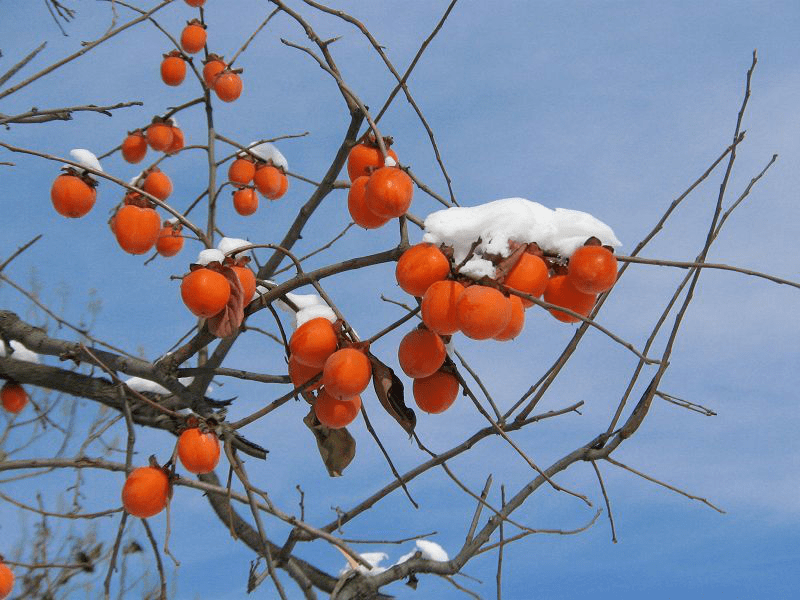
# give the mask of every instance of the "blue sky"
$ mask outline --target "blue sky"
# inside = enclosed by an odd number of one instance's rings
[[[433,128],[460,203],[468,206],[512,195],[592,213],[611,225],[628,253],[668,206],[730,143],[753,48],[759,56],[742,144],[729,188],[730,202],[777,152],[780,158],[728,224],[708,259],[798,279],[796,244],[799,182],[800,8],[795,2],[482,2],[462,0],[408,81],[415,98]],[[600,465],[612,503],[620,543],[612,544],[606,515],[579,537],[536,536],[506,548],[503,598],[789,598],[798,568],[798,348],[797,290],[731,273],[705,272],[661,389],[715,410],[713,419],[657,402],[641,431],[615,454],[618,460],[711,501],[728,511],[723,515],[604,463]],[[76,321],[85,314],[87,301],[103,298],[94,333],[154,360],[194,323],[169,275],[183,274],[196,249],[191,246],[175,259],[149,264],[119,251],[104,221],[122,194],[104,182],[92,214],[69,222],[53,212],[46,195],[58,164],[1,152],[0,159],[18,164],[5,172],[2,257],[42,231],[45,238],[9,267],[8,275],[24,284],[34,277],[43,285],[42,298]],[[11,114],[31,108],[142,99],[146,106],[117,112],[112,118],[85,113],[68,123],[13,127],[1,134],[4,141],[64,156],[75,146],[105,152],[154,114],[199,94],[195,82],[168,89],[158,79],[158,62],[169,45],[153,27],[141,26],[1,102],[0,112]],[[279,37],[306,44],[302,30],[278,16],[241,57],[245,93],[237,103],[215,107],[217,131],[245,143],[257,138],[309,131],[308,137],[279,144],[293,171],[319,179],[347,124],[347,113],[334,85],[308,57],[279,43]],[[353,427],[360,453],[343,478],[329,480],[302,425],[304,407],[291,403],[273,417],[250,427],[246,433],[272,450],[266,463],[247,465],[278,505],[293,511],[302,485],[309,522],[320,524],[332,519],[331,506],[347,507],[392,479],[363,426]],[[633,355],[593,331],[540,406],[549,411],[585,399],[584,413],[542,423],[514,437],[541,464],[548,464],[605,428],[636,361]],[[251,552],[232,541],[198,493],[180,488],[175,497],[171,547],[183,563],[172,583],[176,598],[243,598]],[[459,547],[475,504],[435,470],[409,486],[422,508],[416,511],[397,493],[345,530],[350,537],[390,538],[436,530],[435,540],[452,553]],[[552,361],[573,333],[570,326],[531,313],[524,334],[511,343],[456,341],[503,406],[510,406]],[[0,72],[47,38],[49,46],[28,71],[43,67],[105,31],[111,19],[108,7],[77,1],[78,16],[63,38],[41,4],[0,0]],[[641,265],[630,269],[600,313],[600,322],[640,347],[683,271]],[[445,1],[337,3],[368,26],[400,70],[404,69],[447,5]],[[368,336],[401,313],[379,300],[381,292],[404,302],[389,265],[326,281],[326,287],[361,333]],[[314,16],[311,20],[322,37],[344,36],[330,47],[347,81],[373,111],[381,106],[394,81],[354,29],[332,18]],[[702,245],[721,178],[721,169],[697,189],[644,256],[691,261]],[[381,123],[404,164],[441,194],[446,190],[425,132],[404,100],[398,98]],[[525,464],[501,442],[486,441],[450,466],[477,491],[491,472],[495,482],[490,500],[499,505],[499,484],[511,493],[532,478]],[[224,202],[219,213],[223,232],[255,241],[274,241],[312,189],[294,179],[286,197],[246,220]],[[569,529],[585,525],[595,511],[543,489],[515,516],[532,527]],[[270,9],[266,2],[242,1],[239,15],[209,0],[210,38],[229,56]],[[465,398],[440,417],[420,416],[418,433],[433,450],[446,450],[482,424]],[[347,225],[344,192],[332,193],[309,224],[297,251],[315,249]],[[402,472],[424,458],[369,394],[364,401],[384,443]],[[261,336],[241,339],[227,366],[273,373],[281,370],[281,349]],[[390,247],[396,240],[395,229],[355,231],[308,267]],[[170,162],[178,207],[185,207],[204,183],[203,156],[196,150]],[[231,416],[245,415],[284,391],[222,379],[218,397],[239,396]],[[494,597],[495,552],[470,562],[459,582],[486,598]],[[459,598],[465,595],[434,577],[423,577],[417,592],[398,584],[386,590],[400,598]],[[578,465],[558,479],[603,504],[591,467]],[[139,432],[140,457],[169,454],[172,439],[159,433]],[[342,556],[316,542],[300,552],[334,573],[343,565]],[[97,506],[115,506],[119,475],[97,477]],[[158,21],[176,34],[191,11],[181,1],[163,11]],[[178,116],[189,141],[203,142],[201,109]],[[5,540],[20,536],[15,510],[0,504]],[[402,330],[375,344],[375,353],[392,363]],[[3,285],[0,306],[26,314],[27,306],[17,293]],[[127,180],[137,169],[114,157],[104,162],[105,169]],[[441,206],[417,191],[411,211],[422,217]],[[410,549],[357,545],[359,551],[388,551],[391,562]],[[281,541],[287,531],[271,524],[269,533]],[[154,519],[157,535],[163,537],[164,517]],[[253,324],[271,326],[263,310]],[[20,484],[20,498],[33,491]]]

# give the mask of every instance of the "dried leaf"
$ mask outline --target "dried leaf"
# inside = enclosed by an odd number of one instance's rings
[[[413,410],[407,407],[404,400],[404,387],[402,382],[396,375],[393,370],[370,353],[368,357],[372,366],[373,385],[378,398],[384,408],[403,428],[410,436],[413,432],[416,424],[416,416]]]
[[[243,287],[235,271],[231,268],[226,266],[222,268],[220,272],[224,275],[230,284],[231,294],[226,307],[218,314],[208,319],[207,323],[209,331],[214,335],[221,338],[230,336],[237,332],[244,318],[244,310],[245,300]]]
[[[496,265],[495,270],[495,280],[499,283],[504,283],[506,277],[518,262],[522,255],[526,252],[527,246],[526,244],[517,244],[509,241],[509,246],[513,246],[513,250],[509,256],[501,259]]]
[[[334,477],[341,476],[344,470],[354,458],[356,445],[355,440],[349,433],[346,428],[332,429],[321,424],[316,417],[312,407],[303,421],[315,436],[320,454],[330,476]]]

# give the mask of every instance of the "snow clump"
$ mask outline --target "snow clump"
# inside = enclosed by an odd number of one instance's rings
[[[40,362],[39,358],[39,354],[30,350],[17,340],[11,340],[10,345],[12,352],[9,357],[20,361],[34,363],[38,364]],[[0,343],[0,357],[6,357],[6,351],[5,344]]]
[[[101,165],[95,154],[88,150],[75,148],[75,149],[70,150],[70,155],[74,161],[78,163],[84,167],[92,169],[96,171],[103,172],[102,166]]]
[[[251,152],[266,162],[271,161],[274,166],[281,168],[285,171],[288,171],[288,161],[273,143],[265,142],[260,144],[253,142],[248,148]]]
[[[495,277],[495,266],[484,255],[509,256],[512,250],[508,242],[514,241],[521,244],[535,242],[545,252],[568,257],[589,238],[593,236],[601,240],[602,244],[614,247],[622,245],[608,225],[586,212],[560,208],[553,210],[538,203],[522,198],[507,198],[472,207],[454,207],[431,213],[425,220],[423,242],[451,246],[454,252],[453,260],[457,265],[463,262],[476,242],[481,239],[474,250],[474,255],[461,267],[460,272],[472,278]]]

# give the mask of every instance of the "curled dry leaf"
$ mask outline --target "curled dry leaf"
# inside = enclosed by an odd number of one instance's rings
[[[411,436],[416,424],[416,416],[413,410],[407,407],[404,400],[404,387],[402,382],[396,375],[393,370],[369,352],[368,357],[371,363],[373,384],[376,394],[383,407],[403,428]]]
[[[207,323],[209,331],[217,337],[223,338],[234,334],[240,327],[244,317],[244,308],[245,304],[244,291],[241,283],[236,273],[231,267],[225,266],[220,271],[227,279],[230,285],[231,291],[230,297],[227,304],[223,310],[215,316],[208,319]]]
[[[355,440],[349,433],[346,428],[331,429],[321,424],[316,417],[312,406],[310,410],[303,420],[304,424],[311,430],[316,439],[319,452],[330,476],[335,477],[341,476],[343,471],[350,463],[354,457],[356,444]]]

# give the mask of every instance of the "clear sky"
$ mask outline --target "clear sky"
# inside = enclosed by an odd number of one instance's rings
[[[590,212],[612,226],[628,254],[664,211],[730,144],[754,48],[759,60],[727,202],[737,197],[776,152],[779,159],[727,224],[708,259],[799,280],[796,246],[800,181],[800,5],[795,2],[529,2],[461,0],[415,69],[408,86],[434,131],[458,201],[465,206],[512,196]],[[590,530],[577,536],[535,536],[506,548],[502,598],[790,598],[797,592],[800,529],[798,443],[798,290],[728,272],[704,272],[661,390],[715,410],[710,418],[658,401],[641,430],[614,455],[621,461],[722,507],[726,515],[602,463],[620,542],[613,544],[605,512]],[[40,285],[42,299],[75,321],[87,317],[87,303],[103,299],[93,325],[96,335],[155,360],[194,322],[180,302],[177,281],[199,248],[191,245],[176,259],[145,262],[119,251],[105,223],[123,193],[103,182],[95,210],[83,220],[67,221],[52,211],[47,193],[59,165],[0,151],[4,184],[1,259],[40,232],[45,237],[12,265],[7,274],[21,283]],[[196,81],[171,89],[159,82],[158,63],[170,44],[155,28],[143,25],[0,102],[0,113],[78,104],[143,100],[146,105],[105,116],[85,113],[66,123],[18,126],[0,132],[2,141],[64,156],[75,146],[103,153],[152,116],[200,94]],[[309,136],[279,143],[293,171],[318,181],[345,130],[349,117],[333,83],[307,55],[282,45],[279,38],[308,43],[299,26],[279,15],[237,61],[243,69],[244,95],[234,104],[216,106],[216,130],[241,142],[308,131]],[[293,403],[245,432],[272,451],[263,466],[249,460],[251,474],[285,510],[296,510],[298,483],[306,491],[306,519],[318,525],[392,479],[363,424],[351,428],[359,444],[357,458],[341,478],[329,480],[301,420],[306,408]],[[514,439],[544,466],[603,431],[636,364],[633,355],[594,331],[539,408],[551,411],[584,399],[584,412],[535,426]],[[243,599],[251,551],[234,541],[194,490],[178,489],[174,501],[171,547],[183,564],[171,581],[175,598]],[[345,530],[346,536],[390,539],[428,531],[450,553],[459,548],[475,505],[438,470],[409,485],[420,511],[397,492]],[[542,374],[571,336],[573,327],[530,312],[525,332],[513,343],[455,341],[502,406],[507,408]],[[106,3],[72,2],[78,13],[63,37],[41,3],[0,0],[0,72],[45,40],[49,47],[13,83],[104,33],[112,17]],[[600,323],[640,347],[684,271],[651,266],[631,268],[600,313]],[[337,2],[366,24],[402,72],[447,6],[446,1]],[[402,313],[378,297],[409,301],[394,283],[392,265],[327,280],[326,286],[361,334],[370,335]],[[335,19],[310,17],[321,38],[343,37],[330,48],[348,83],[373,111],[380,107],[395,82],[355,29]],[[698,188],[644,255],[691,261],[701,249],[723,174],[720,169]],[[493,474],[491,501],[499,506],[499,484],[511,494],[533,477],[524,462],[501,442],[488,441],[450,466],[475,491]],[[393,137],[400,160],[443,196],[447,191],[425,131],[404,99],[398,98],[380,126]],[[219,222],[224,233],[258,242],[274,242],[313,188],[294,179],[286,197],[246,219],[234,213],[224,191]],[[271,9],[268,2],[208,0],[209,40],[230,56]],[[533,528],[572,529],[588,523],[595,511],[572,499],[541,489],[515,517]],[[442,416],[419,415],[418,433],[434,451],[446,450],[482,425],[466,398]],[[296,248],[302,254],[335,237],[349,222],[342,190],[326,199]],[[376,428],[401,472],[425,459],[369,393],[364,399]],[[391,247],[397,240],[396,227],[373,232],[353,231],[325,255],[308,260],[309,268]],[[241,340],[226,366],[282,374],[281,348],[261,336]],[[205,183],[204,156],[195,150],[169,162],[179,209],[188,205]],[[286,390],[221,379],[213,394],[237,398],[231,418],[251,412]],[[470,562],[457,582],[485,598],[495,597],[496,552]],[[416,592],[398,583],[385,591],[401,598],[462,598],[467,596],[435,577],[423,576]],[[558,479],[604,505],[591,465],[578,465]],[[173,440],[162,433],[139,432],[139,457],[168,454]],[[335,573],[345,564],[340,554],[318,541],[300,552]],[[204,143],[204,114],[196,107],[178,116],[189,143]],[[97,476],[97,506],[116,507],[121,475]],[[0,503],[0,545],[21,535],[16,510]],[[175,35],[192,11],[178,1],[157,17]],[[23,298],[0,285],[0,307],[30,315]],[[393,365],[401,330],[375,345],[374,352]],[[106,170],[126,180],[138,171],[115,156],[103,162]],[[417,190],[411,211],[422,217],[442,206]],[[385,551],[390,565],[412,545],[357,546],[360,551]],[[268,533],[281,542],[287,531],[270,524]],[[30,499],[34,489],[20,483],[14,492]],[[164,535],[164,516],[153,519],[159,539]],[[271,327],[264,310],[252,324]]]

